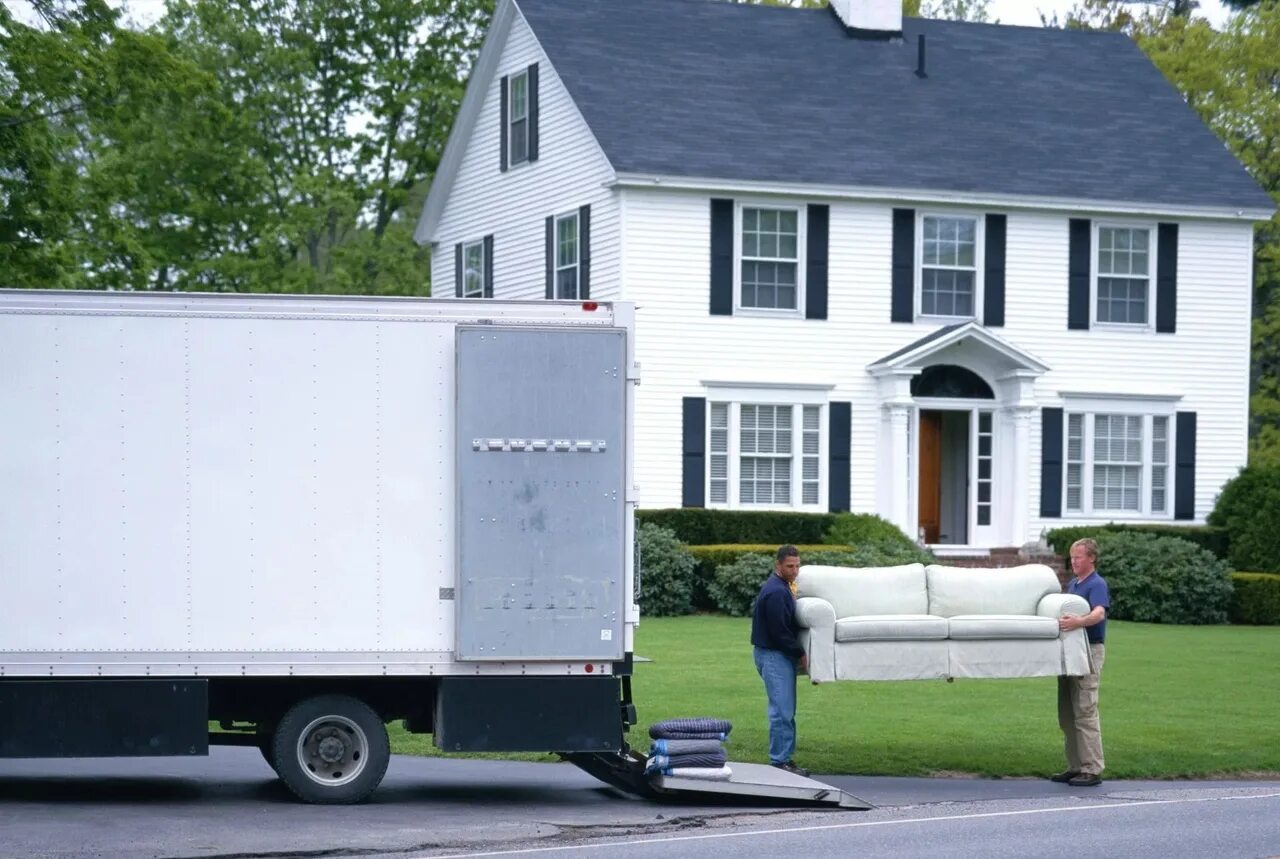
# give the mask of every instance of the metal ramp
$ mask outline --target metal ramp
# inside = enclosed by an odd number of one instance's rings
[[[812,778],[802,777],[768,765],[728,762],[733,775],[727,780],[716,780],[644,774],[645,756],[629,749],[622,753],[563,753],[563,758],[608,784],[631,794],[655,800],[710,802],[750,805],[841,808],[852,810],[870,810],[873,805],[845,791]]]

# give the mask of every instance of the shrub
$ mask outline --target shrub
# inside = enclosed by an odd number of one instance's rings
[[[753,553],[742,555],[735,560],[717,567],[708,587],[709,595],[719,611],[735,617],[751,614],[752,604],[761,586],[774,569],[774,554]],[[845,550],[835,547],[801,553],[802,564],[856,567],[892,566],[916,562],[931,563],[933,556],[913,544],[904,545],[892,543],[871,543]]]
[[[1229,562],[1234,569],[1276,573],[1280,573],[1280,527],[1275,526],[1280,520],[1280,466],[1255,467],[1246,468],[1225,484],[1208,519],[1210,525],[1226,527],[1229,537]]]
[[[640,593],[638,601],[642,614],[655,617],[681,615],[692,613],[693,580],[696,563],[693,557],[669,529],[643,522],[637,529],[637,547]]]
[[[1209,552],[1182,539],[1128,531],[1103,532],[1096,534],[1100,552],[1098,567],[1110,588],[1111,606],[1108,616],[1115,619],[1178,624],[1226,623],[1232,592],[1229,566]]]
[[[824,535],[834,522],[837,514],[728,510],[697,508],[674,508],[672,509],[640,510],[637,514],[640,521],[660,525],[673,531],[679,540],[690,545],[735,544],[771,544],[774,549],[783,544],[819,544],[824,542]]]
[[[695,610],[715,611],[720,609],[710,591],[711,584],[719,567],[732,563],[747,554],[761,554],[776,557],[775,552],[780,544],[722,544],[716,545],[686,547],[698,563],[693,575],[693,603]],[[801,554],[802,563],[806,562],[810,553],[817,551],[828,551],[836,547],[819,544],[796,546]]]
[[[708,589],[711,597],[720,611],[731,616],[738,617],[751,614],[753,602],[761,587],[774,568],[774,556],[763,554],[746,554],[731,563],[718,567]]]
[[[1209,551],[1221,560],[1229,560],[1229,533],[1226,528],[1215,526],[1187,526],[1160,524],[1107,523],[1102,525],[1069,526],[1050,530],[1045,538],[1057,554],[1067,556],[1071,545],[1075,540],[1087,537],[1096,538],[1099,533],[1118,533],[1122,532],[1145,533],[1161,536],[1175,537],[1189,541]]]
[[[1280,575],[1261,573],[1237,572],[1232,574],[1234,589],[1229,615],[1232,623],[1239,624],[1266,625],[1280,625]]]
[[[898,544],[912,546],[917,545],[896,526],[883,518],[872,514],[862,514],[842,513],[836,515],[834,523],[824,536],[824,543],[857,547],[868,543],[881,544]]]

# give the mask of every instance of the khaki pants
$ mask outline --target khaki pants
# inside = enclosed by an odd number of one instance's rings
[[[1101,775],[1104,765],[1098,708],[1099,681],[1104,659],[1104,644],[1090,644],[1092,672],[1081,677],[1063,676],[1058,677],[1058,699],[1059,723],[1064,735],[1064,747],[1068,770]]]

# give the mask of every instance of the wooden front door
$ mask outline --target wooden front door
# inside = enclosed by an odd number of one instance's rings
[[[941,441],[942,413],[938,411],[923,411],[919,412],[919,465],[918,520],[920,528],[924,531],[925,541],[930,544],[938,543],[940,536],[941,502]]]

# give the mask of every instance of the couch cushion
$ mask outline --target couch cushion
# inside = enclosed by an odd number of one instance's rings
[[[1054,639],[1058,637],[1059,628],[1057,619],[1037,616],[1015,615],[964,615],[947,618],[950,639]],[[839,640],[839,624],[838,620],[837,625],[837,640]]]
[[[877,641],[942,640],[948,637],[948,623],[946,618],[926,615],[870,615],[838,619],[835,626],[835,638],[836,642]]]
[[[1060,592],[1061,588],[1056,575],[1046,565],[1033,564],[1016,567],[996,569],[951,567],[930,564],[926,569],[928,588],[928,614],[949,617],[961,615],[1036,615],[1039,600],[1047,594]],[[837,609],[837,617],[843,616]]]
[[[825,599],[834,606],[836,618],[867,615],[923,615],[929,613],[924,565],[916,563],[902,566],[857,568],[810,565],[802,566],[797,581],[797,597],[811,596]]]

